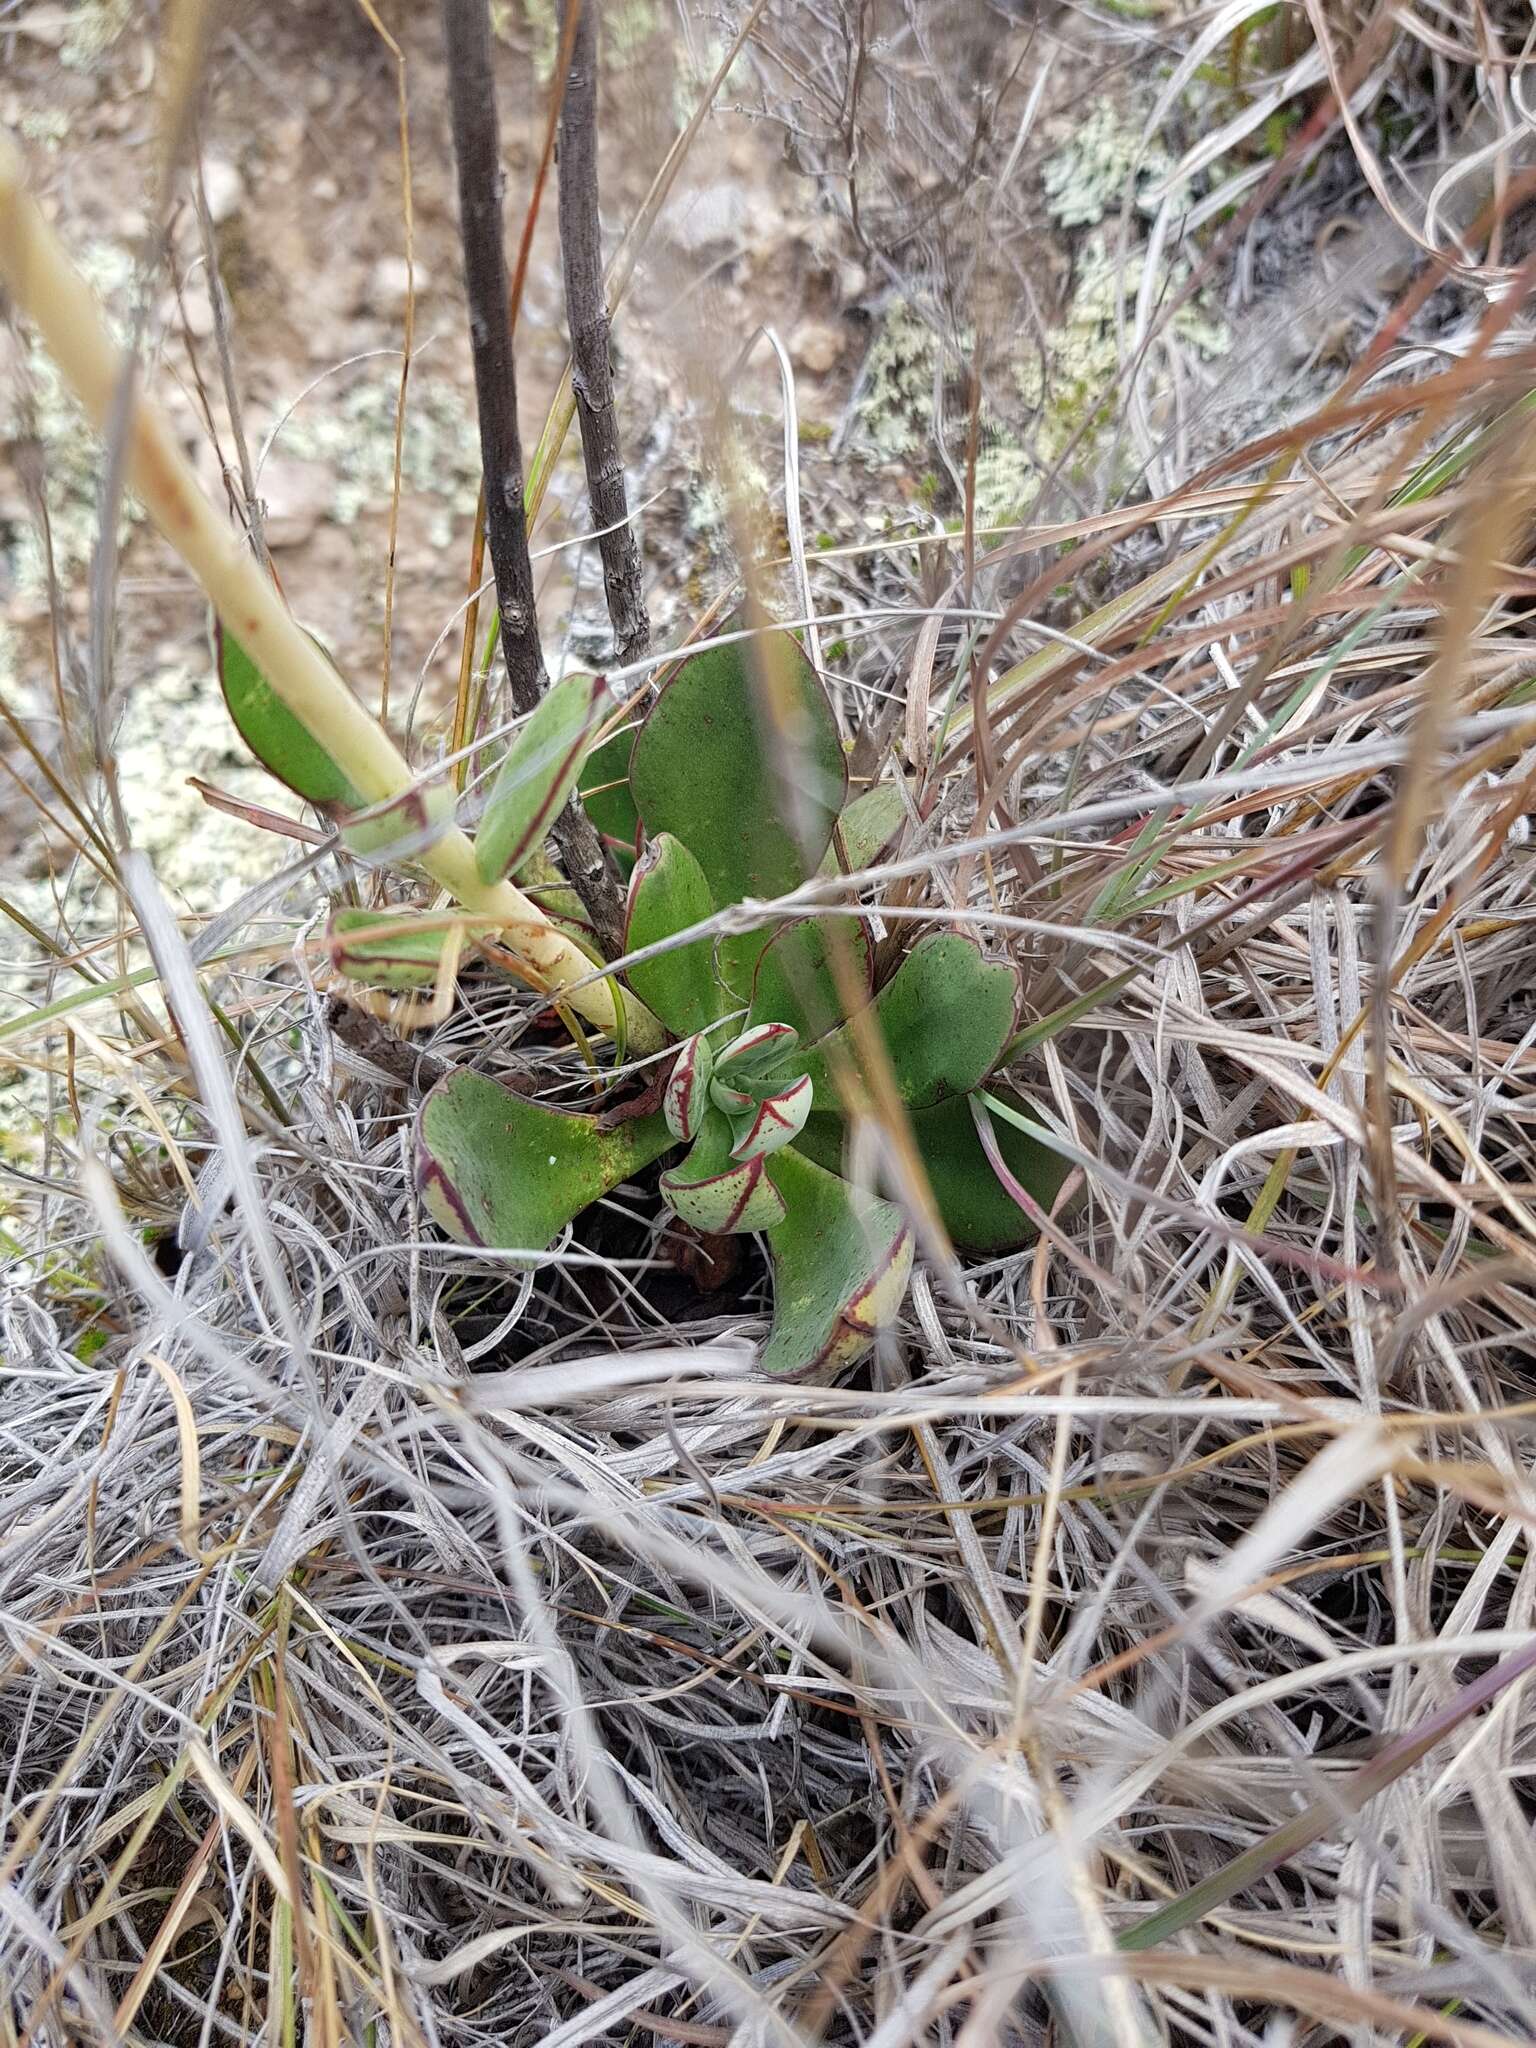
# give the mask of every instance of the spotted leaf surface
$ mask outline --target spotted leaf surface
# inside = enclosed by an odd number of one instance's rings
[[[699,1231],[715,1236],[763,1230],[783,1219],[784,1201],[768,1176],[762,1156],[738,1163],[731,1155],[733,1133],[728,1120],[716,1110],[706,1115],[691,1150],[679,1165],[660,1175],[662,1196],[683,1220]]]
[[[685,1042],[679,1052],[664,1093],[663,1113],[670,1132],[680,1142],[691,1142],[697,1134],[710,1103],[709,1089],[714,1060],[707,1040],[701,1032]]]
[[[765,1158],[778,1151],[798,1135],[810,1113],[813,1090],[809,1077],[803,1076],[785,1090],[765,1096],[755,1107],[733,1120],[734,1143],[731,1156],[738,1161]]]

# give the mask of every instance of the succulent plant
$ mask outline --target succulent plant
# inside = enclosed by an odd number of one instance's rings
[[[508,754],[478,845],[525,850],[538,836],[493,823],[497,802],[516,802],[519,818],[544,819],[580,778],[594,823],[632,861],[626,925],[627,985],[677,1043],[650,1098],[598,1116],[552,1107],[469,1069],[446,1075],[424,1099],[417,1126],[418,1175],[426,1209],[457,1239],[537,1256],[580,1211],[670,1153],[658,1185],[668,1208],[700,1234],[761,1233],[773,1264],[774,1319],[761,1364],[772,1375],[825,1377],[859,1355],[900,1308],[912,1262],[912,1234],[902,1210],[845,1178],[849,1119],[839,1078],[859,1073],[859,1046],[874,1027],[943,1223],[959,1248],[995,1253],[1028,1240],[1033,1226],[989,1162],[969,1102],[1006,1059],[1019,1022],[1020,974],[961,931],[927,927],[877,988],[870,921],[846,910],[780,921],[716,918],[725,909],[787,895],[821,869],[858,874],[893,836],[907,812],[900,788],[880,785],[847,802],[845,758],[834,716],[818,678],[791,634],[773,633],[754,647],[720,646],[682,660],[636,732],[583,751],[593,718],[552,712]],[[1063,1162],[1011,1122],[1001,1121],[991,1137],[1009,1175],[1047,1206],[1064,1178]],[[570,706],[600,704],[598,686],[571,678]]]
[[[876,787],[850,803],[837,723],[814,672],[788,633],[757,638],[750,658],[727,645],[682,660],[645,718],[621,773],[600,737],[608,697],[600,680],[575,677],[538,700],[499,774],[476,844],[458,826],[454,790],[443,778],[423,780],[288,612],[262,563],[232,540],[158,408],[136,401],[124,480],[202,584],[220,624],[219,669],[231,715],[258,759],[335,822],[343,842],[362,859],[411,863],[461,906],[444,921],[340,914],[329,932],[334,969],[408,1001],[429,981],[451,1002],[457,952],[475,936],[494,934],[523,974],[616,1043],[649,1056],[675,1037],[663,1102],[586,1118],[525,1098],[470,1070],[448,1074],[423,1102],[416,1144],[426,1204],[455,1235],[537,1256],[581,1209],[670,1150],[688,1149],[660,1178],[666,1200],[719,1230],[762,1232],[775,1266],[775,1318],[763,1362],[774,1373],[828,1372],[863,1348],[900,1301],[913,1250],[903,1213],[844,1177],[845,1078],[875,1034],[943,1220],[957,1245],[998,1250],[1030,1234],[1014,1188],[1053,1198],[1062,1165],[1008,1120],[983,1143],[969,1099],[1007,1058],[1018,1016],[1019,975],[959,931],[926,931],[875,987],[869,931],[854,912],[809,922],[740,916],[697,930],[723,910],[788,894],[825,864],[855,877],[902,817],[904,793]],[[98,430],[115,427],[123,375],[98,311],[26,189],[17,152],[0,136],[0,279],[39,332]],[[512,880],[543,864],[545,827],[563,834],[584,763],[598,771],[587,810],[595,827],[636,852],[628,913],[629,998],[577,934]],[[528,560],[519,524],[521,556],[502,563],[511,590]],[[502,480],[519,469],[514,430],[506,464],[487,466]],[[588,896],[604,895],[601,864],[581,878]],[[530,615],[520,671],[539,648]]]

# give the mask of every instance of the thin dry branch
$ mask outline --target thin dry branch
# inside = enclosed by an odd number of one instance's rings
[[[561,114],[559,160],[559,225],[574,391],[583,451],[589,504],[602,562],[606,600],[615,635],[617,661],[622,666],[643,658],[650,646],[650,624],[643,591],[643,569],[629,514],[610,350],[610,329],[602,256],[599,195],[597,115],[599,50],[597,0],[563,0],[561,19],[572,50]]]
[[[485,485],[486,535],[497,589],[501,644],[512,702],[520,713],[532,712],[547,686],[529,551],[508,272],[503,241],[502,178],[491,30],[487,0],[443,0],[450,106],[460,206],[460,227]],[[617,884],[597,833],[575,796],[555,822],[552,832],[570,882],[585,906],[609,958],[623,951],[624,912]]]

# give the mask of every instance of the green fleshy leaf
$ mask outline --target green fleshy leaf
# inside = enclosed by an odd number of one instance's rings
[[[909,1279],[913,1250],[912,1236],[898,1208],[852,1187],[790,1146],[769,1159],[768,1171],[785,1202],[785,1218],[768,1233],[775,1283],[774,1323],[760,1363],[773,1376],[827,1378],[859,1358],[898,1311]]]
[[[840,1114],[817,1111],[814,1107],[795,1142],[795,1150],[830,1172],[841,1176],[844,1170],[847,1123]]]
[[[548,915],[553,922],[575,939],[596,965],[606,965],[596,944],[594,926],[579,897],[566,881],[545,848],[541,848],[528,856],[520,866],[517,886]]]
[[[882,783],[866,789],[849,803],[838,818],[837,832],[818,871],[825,876],[845,871],[839,861],[836,840],[839,836],[847,862],[846,873],[855,874],[874,865],[909,816],[901,788],[895,783]]]
[[[524,1097],[481,1074],[459,1069],[438,1082],[425,1098],[418,1116],[416,1140],[417,1176],[424,1206],[448,1234],[462,1242],[538,1255],[580,1211],[659,1157],[675,1143],[660,1113],[603,1127],[597,1118],[554,1109]]]
[[[958,1096],[934,1107],[910,1113],[910,1127],[945,1228],[956,1248],[977,1255],[993,1255],[1032,1242],[1036,1228],[996,1177],[976,1133],[968,1097]],[[1029,1193],[1048,1211],[1071,1166],[999,1116],[992,1124],[1006,1164]],[[815,1111],[794,1143],[794,1149],[830,1172],[842,1174],[846,1161],[847,1124],[839,1115]],[[1021,1106],[1012,1091],[998,1087],[997,1096],[1010,1107]]]
[[[452,819],[455,807],[454,793],[450,787],[440,783],[410,789],[396,799],[342,825],[340,836],[350,851],[362,858],[375,861],[416,859]]]
[[[739,1161],[767,1157],[781,1149],[798,1135],[809,1115],[812,1099],[812,1085],[809,1077],[802,1076],[783,1090],[764,1096],[750,1112],[733,1121],[734,1141],[731,1157]]]
[[[636,735],[633,730],[621,729],[588,754],[581,773],[582,802],[595,827],[620,861],[624,874],[632,867],[640,835],[640,822],[629,780],[630,758]]]
[[[798,920],[779,927],[758,960],[749,1014],[751,1024],[780,1019],[794,1026],[807,1046],[834,1028],[844,1015],[830,961],[829,947],[834,943],[833,927],[849,948],[856,976],[867,997],[871,971],[871,950],[867,926],[854,916]]]
[[[755,1110],[758,1098],[751,1088],[734,1085],[717,1075],[709,1082],[708,1097],[714,1107],[733,1120],[742,1114]]]
[[[682,1220],[698,1230],[715,1236],[766,1230],[784,1218],[784,1202],[767,1173],[765,1162],[761,1155],[740,1163],[732,1158],[733,1133],[729,1121],[715,1109],[705,1114],[690,1152],[678,1166],[660,1175],[661,1194]]]
[[[700,1033],[688,1039],[680,1049],[664,1091],[663,1114],[674,1137],[680,1142],[691,1142],[696,1136],[708,1108],[713,1056],[707,1037]]]
[[[502,763],[476,838],[476,861],[481,880],[489,884],[516,873],[524,860],[543,843],[549,827],[575,789],[590,736],[611,702],[604,678],[572,673],[551,686],[516,735]]]
[[[238,642],[220,624],[216,626],[216,656],[220,682],[230,716],[246,745],[268,771],[306,800],[324,810],[362,808],[364,800],[335,761],[279,697]]]
[[[714,909],[702,868],[687,847],[668,832],[652,840],[634,870],[630,886],[624,943],[626,952],[640,950],[708,918]],[[682,1037],[701,1031],[717,1020],[726,1001],[715,972],[713,940],[696,940],[636,965],[627,977],[636,994],[674,1035]]]
[[[756,1082],[769,1082],[785,1071],[787,1063],[798,1047],[799,1036],[795,1028],[783,1020],[771,1019],[750,1025],[717,1050],[716,1067],[734,1081],[749,1087]]]
[[[772,1021],[754,1026],[731,1040],[717,1052],[710,1087],[711,1101],[731,1119],[754,1111],[766,1097],[779,1091],[789,1079],[800,1079],[800,1067],[792,1061],[798,1045],[798,1033],[787,1023]]]
[[[997,1178],[976,1130],[968,1098],[957,1097],[911,1116],[913,1137],[925,1167],[945,1227],[957,1248],[976,1254],[997,1254],[1033,1241],[1036,1227]],[[993,1118],[993,1129],[1006,1165],[1028,1193],[1048,1212],[1070,1170],[1070,1163],[1000,1117]],[[998,1089],[998,1098],[1010,1107],[1028,1110],[1010,1090]]]
[[[431,985],[438,977],[451,932],[441,927],[422,929],[419,917],[411,912],[388,912],[344,907],[336,911],[329,920],[326,936],[332,966],[349,979],[374,988],[404,990]]]
[[[891,980],[874,998],[877,1020],[888,1051],[900,1099],[910,1108],[924,1108],[974,1088],[996,1067],[1013,1032],[1020,999],[1020,976],[1013,964],[987,960],[974,940],[956,932],[931,931],[906,955]],[[837,1108],[838,1098],[831,1076],[831,1054],[839,1050],[858,1065],[850,1026],[845,1024],[806,1056],[805,1067],[815,1081],[817,1110]]]
[[[797,887],[821,862],[846,791],[846,766],[835,720],[817,676],[792,636],[777,631],[759,641],[711,649],[685,659],[661,692],[635,742],[630,769],[631,790],[648,834],[671,831],[693,852],[703,870],[716,910],[750,898],[771,899]],[[725,980],[742,998],[750,991],[752,971],[768,937],[761,929],[722,940],[718,955]],[[790,815],[785,815],[786,785],[791,794]]]

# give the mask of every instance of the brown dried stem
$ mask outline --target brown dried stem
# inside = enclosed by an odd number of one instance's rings
[[[486,497],[486,536],[496,583],[502,648],[513,706],[521,713],[531,712],[543,695],[547,680],[538,626],[524,503],[524,481],[508,278],[503,240],[500,147],[489,14],[486,0],[443,0],[450,111],[458,178],[461,234]],[[552,828],[567,876],[591,918],[600,943],[611,958],[622,950],[623,910],[618,888],[598,837],[577,798],[571,801]]]
[[[620,666],[642,659],[650,647],[650,624],[644,597],[642,563],[629,516],[610,350],[610,325],[602,261],[597,145],[598,35],[596,0],[561,0],[562,27],[572,49],[561,114],[558,177],[560,241],[572,359],[572,381],[581,437],[590,509],[602,562],[605,592]]]

